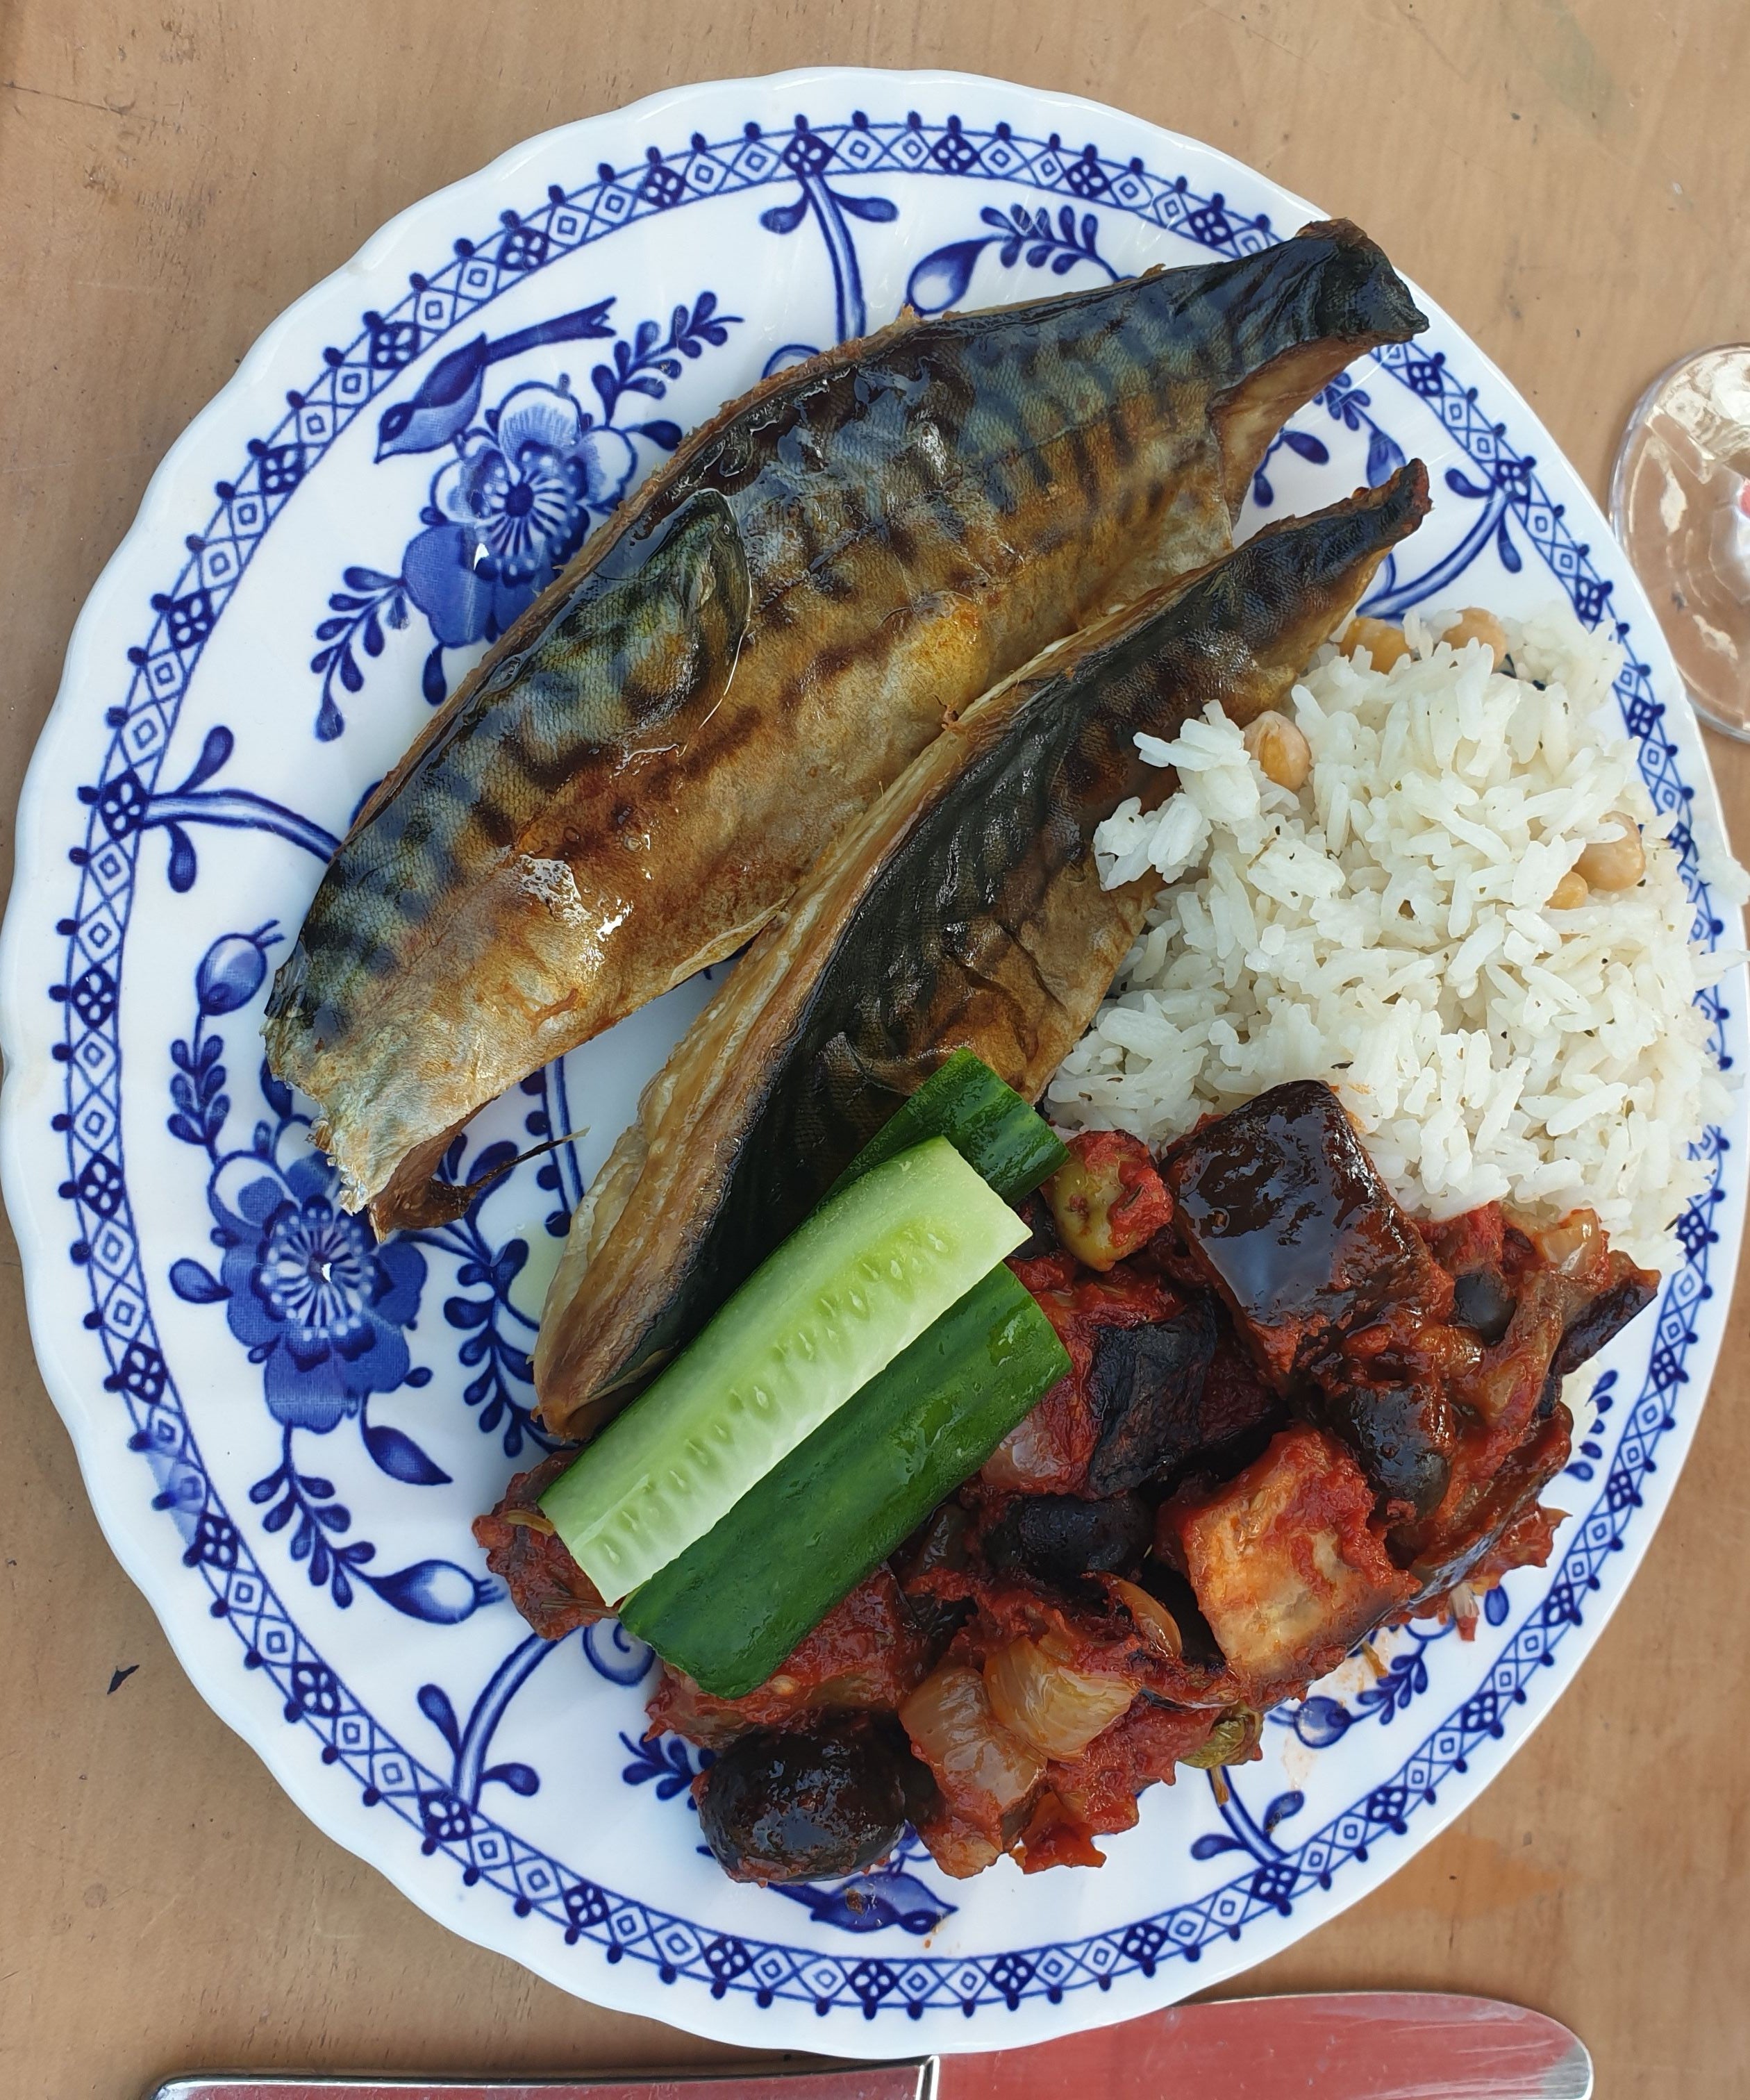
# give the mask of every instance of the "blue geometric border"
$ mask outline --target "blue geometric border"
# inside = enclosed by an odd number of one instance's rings
[[[57,923],[68,942],[64,983],[51,988],[66,1017],[54,1054],[67,1068],[64,1108],[52,1120],[67,1140],[66,1198],[79,1219],[71,1258],[86,1268],[96,1330],[140,1453],[209,1593],[211,1613],[236,1628],[246,1668],[264,1671],[283,1698],[285,1719],[315,1731],[322,1757],[454,1862],[467,1886],[484,1882],[564,1934],[652,1965],[664,1983],[694,1980],[711,1990],[864,2014],[1049,2001],[1177,1957],[1194,1963],[1206,1945],[1291,1905],[1408,1821],[1490,1739],[1573,1628],[1635,1510],[1673,1414],[1707,1277],[1725,1138],[1711,1132],[1712,1181],[1681,1226],[1688,1261],[1665,1290],[1648,1379],[1623,1432],[1608,1476],[1542,1601],[1465,1705],[1426,1736],[1389,1781],[1299,1846],[1197,1901],[1074,1943],[982,1958],[853,1961],[705,1930],[585,1881],[448,1793],[444,1781],[384,1731],[302,1636],[225,1512],[200,1458],[152,1325],[126,1190],[120,1126],[119,960],[127,928],[140,833],[109,831],[103,790],[129,772],[150,792],[195,665],[256,548],[311,466],[408,363],[534,271],[644,218],[703,199],[834,171],[997,177],[1011,184],[1122,211],[1228,255],[1257,251],[1279,237],[1268,224],[1129,160],[949,120],[873,121],[859,112],[848,122],[767,135],[750,123],[738,137],[665,155],[652,146],[643,161],[514,213],[477,240],[456,240],[451,258],[339,348],[216,493],[218,505],[171,589],[153,598],[149,638],[129,653],[129,698],[105,717],[113,734],[90,804],[74,915]],[[1607,615],[1609,589],[1540,480],[1435,356],[1395,345],[1378,363],[1433,408],[1591,626]],[[1704,942],[1722,932],[1699,877],[1675,745],[1665,740],[1646,666],[1630,659],[1616,690],[1655,807],[1679,814],[1674,837]],[[1704,995],[1716,1052],[1724,1056],[1724,1009]]]

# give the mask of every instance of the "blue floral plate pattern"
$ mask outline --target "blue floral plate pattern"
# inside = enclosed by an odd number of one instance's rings
[[[874,1875],[799,1890],[735,1887],[703,1855],[687,1791],[703,1754],[641,1734],[650,1654],[611,1626],[551,1647],[529,1635],[474,1547],[468,1520],[540,1453],[527,1352],[566,1218],[654,1066],[710,990],[690,984],[483,1113],[446,1163],[464,1181],[549,1135],[585,1133],[505,1179],[453,1224],[375,1244],[308,1145],[309,1110],[262,1069],[263,988],[350,814],[454,681],[682,431],[765,373],[913,307],[980,306],[1264,246],[1318,213],[1216,151],[1095,105],[966,76],[823,71],[684,90],[545,135],[404,214],[274,325],[167,458],[76,628],[61,693],[29,774],[3,954],[5,1193],[24,1252],[36,1346],[106,1531],[201,1690],[311,1815],[443,1922],[581,1995],[738,2043],[872,2054],[1010,2045],[1144,2012],[1272,1954],[1376,1885],[1473,1798],[1559,1693],[1624,1589],[1671,1489],[1716,1358],[1744,1212],[1743,1126],[1707,1135],[1711,1184],[1681,1223],[1686,1264],[1603,1363],[1598,1418],[1556,1497],[1572,1511],[1549,1568],[1512,1576],[1468,1643],[1426,1626],[1387,1639],[1384,1675],[1354,1661],[1275,1723],[1224,1799],[1198,1775],[1153,1792],[1102,1871],[947,1883],[912,1841]],[[1426,337],[1356,365],[1294,420],[1254,480],[1253,515],[1313,507],[1420,454],[1437,490],[1430,521],[1381,576],[1370,610],[1467,602],[1525,610],[1559,594],[1625,645],[1618,696],[1655,803],[1674,812],[1701,938],[1727,934],[1698,874],[1690,826],[1717,816],[1706,762],[1656,628],[1594,503],[1518,395],[1439,313]],[[1703,1000],[1722,1057],[1744,1056],[1742,974]]]

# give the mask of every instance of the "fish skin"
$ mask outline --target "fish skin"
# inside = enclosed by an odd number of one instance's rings
[[[1224,550],[1252,470],[1283,419],[1357,354],[1426,324],[1382,253],[1353,227],[1335,222],[1254,256],[987,312],[900,322],[769,380],[707,424],[584,549],[465,681],[368,802],[330,866],[270,999],[265,1032],[271,1067],[311,1097],[349,1208],[368,1202],[379,1230],[429,1215],[430,1178],[454,1130],[514,1082],[747,942],[791,891],[810,862],[926,745],[943,720],[1073,625]],[[732,601],[738,566],[747,579],[742,618]]]
[[[571,1437],[591,1435],[809,1211],[896,1106],[953,1048],[970,1048],[1027,1098],[1034,1100],[1091,1018],[1144,920],[1156,878],[1102,891],[1092,846],[1094,827],[1129,795],[1155,805],[1172,789],[1173,775],[1144,764],[1133,743],[1137,730],[1168,738],[1213,699],[1241,723],[1283,699],[1317,645],[1345,617],[1388,549],[1415,528],[1429,505],[1421,462],[1325,512],[1272,526],[1225,558],[1056,645],[979,702],[931,746],[819,863],[781,920],[766,929],[655,1079],[577,1217],[547,1299],[534,1361],[540,1411],[551,1430]]]

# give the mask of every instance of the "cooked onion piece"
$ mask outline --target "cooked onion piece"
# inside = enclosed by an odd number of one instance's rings
[[[1175,1661],[1183,1659],[1184,1646],[1180,1629],[1170,1612],[1140,1585],[1113,1575],[1106,1579],[1106,1587],[1123,1603],[1147,1640],[1161,1652]]]
[[[1043,1776],[1046,1754],[1011,1733],[994,1716],[984,1679],[976,1670],[964,1665],[946,1664],[937,1669],[899,1708],[900,1718],[919,1756],[932,1767],[954,1805],[968,1804],[968,1796],[981,1797],[977,1804],[995,1817],[1026,1796]]]
[[[1129,1707],[1135,1688],[1122,1679],[1080,1671],[1068,1665],[1067,1649],[1051,1635],[1037,1639],[1019,1636],[986,1661],[983,1679],[991,1711],[1007,1730],[1050,1758],[1072,1759]]]

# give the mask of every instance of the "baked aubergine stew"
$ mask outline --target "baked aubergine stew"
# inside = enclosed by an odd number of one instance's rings
[[[551,1639],[615,1612],[662,1658],[649,1721],[715,1753],[694,1787],[704,1836],[730,1876],[763,1883],[841,1875],[875,1863],[913,1825],[942,1870],[964,1877],[1009,1855],[1025,1871],[1102,1861],[1095,1840],[1135,1824],[1145,1786],[1256,1756],[1263,1713],[1302,1692],[1382,1625],[1444,1613],[1468,1631],[1481,1590],[1548,1555],[1558,1515],[1538,1499],[1570,1452],[1563,1380],[1651,1300],[1657,1278],[1611,1250],[1591,1212],[1533,1228],[1492,1203],[1436,1225],[1413,1221],[1375,1171],[1336,1094],[1318,1081],[1279,1085],[1154,1154],[1115,1131],[1059,1138],[974,1056],[960,1052],[911,1096],[811,1214],[596,1440],[520,1475],[475,1533],[530,1625]]]

